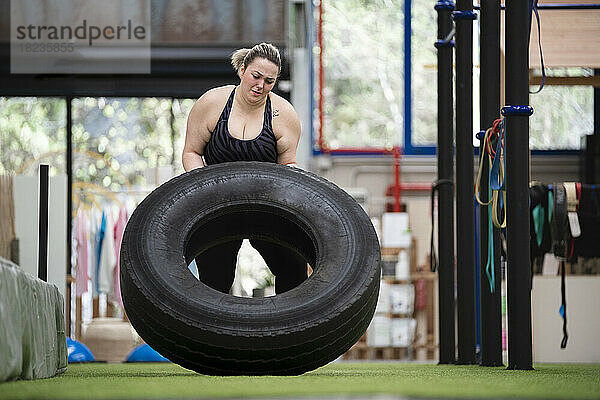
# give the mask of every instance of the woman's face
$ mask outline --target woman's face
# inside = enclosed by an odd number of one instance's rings
[[[247,68],[241,67],[239,73],[241,81],[240,86],[242,91],[242,95],[251,103],[262,103],[274,86],[279,72],[277,65],[267,59],[258,57],[253,60],[248,66]]]

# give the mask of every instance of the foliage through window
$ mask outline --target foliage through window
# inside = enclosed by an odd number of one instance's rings
[[[426,1],[412,1],[412,42],[411,46],[412,56],[412,124],[411,141],[413,146],[437,146],[437,51],[433,45],[437,39],[437,14],[433,7],[434,3]]]
[[[324,42],[324,105],[325,109],[324,134],[325,141],[330,148],[374,146],[378,147],[391,146],[402,143],[404,117],[403,110],[404,77],[403,36],[403,2],[396,0],[367,1],[363,0],[333,0],[325,3],[323,24]]]
[[[421,1],[412,1],[411,71],[411,132],[404,132],[404,46],[404,0],[332,0],[324,3],[324,115],[324,140],[329,148],[362,147],[390,147],[403,144],[405,140],[410,140],[411,147],[435,146],[437,135],[437,52],[433,45],[437,37],[437,16],[432,3]],[[533,150],[579,150],[583,144],[582,136],[593,133],[593,88],[589,86],[554,86],[546,85],[540,93],[530,95],[530,102],[535,111],[530,120],[530,145]],[[590,76],[593,70],[581,68],[546,69],[549,76]],[[479,125],[478,60],[474,60],[474,128]]]
[[[146,176],[149,169],[164,166],[170,167],[174,175],[183,172],[180,155],[182,150],[188,113],[194,103],[193,99],[125,98],[74,98],[72,102],[73,121],[72,132],[74,181],[101,186],[105,190],[116,191],[134,188],[141,189],[148,188]],[[12,97],[0,99],[0,174],[35,174],[39,162],[50,163],[52,175],[66,174],[66,100],[59,98]]]
[[[412,91],[411,104],[412,132],[405,133],[404,42],[404,1],[394,0],[334,0],[325,3],[323,28],[324,36],[324,139],[329,148],[352,147],[383,147],[402,146],[407,138],[412,138],[412,146],[435,146],[437,113],[436,106],[436,52],[433,46],[436,36],[436,18],[432,3],[413,0],[411,9],[412,23],[411,49],[412,53]]]
[[[25,174],[34,175],[37,170],[36,159],[50,165],[49,175],[66,174],[65,156],[66,150],[66,103],[64,99],[54,98],[17,97],[0,97],[0,174]]]
[[[594,130],[593,112],[594,104],[593,86],[552,86],[546,85],[540,93],[530,95],[530,104],[534,109],[534,113],[530,118],[530,147],[535,150],[577,150],[585,146],[582,136],[592,134]],[[591,76],[592,71],[579,68],[570,68],[568,69],[546,69],[547,76]]]

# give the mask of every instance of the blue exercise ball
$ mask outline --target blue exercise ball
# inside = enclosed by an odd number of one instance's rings
[[[169,360],[161,355],[149,346],[149,345],[145,343],[140,345],[131,351],[127,358],[126,362],[170,362]]]
[[[96,361],[91,351],[85,345],[78,341],[67,338],[67,342],[68,362],[70,363],[87,362],[91,362]]]

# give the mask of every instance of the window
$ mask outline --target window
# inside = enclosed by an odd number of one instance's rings
[[[83,97],[72,99],[73,180],[76,188],[83,187],[92,192],[94,187],[101,191],[147,190],[150,186],[148,178],[154,168],[167,167],[173,175],[183,172],[181,160],[187,116],[196,99]],[[66,174],[66,100],[62,98],[28,97],[0,97],[0,174],[18,174],[35,175],[40,162],[50,164],[50,175]]]
[[[436,13],[431,3],[407,0],[403,2],[391,0],[368,1],[352,0],[333,0],[325,3],[323,27],[324,43],[324,123],[323,140],[329,149],[370,147],[387,148],[397,145],[404,146],[404,154],[434,154],[437,138],[437,52],[432,44],[437,40]],[[593,88],[589,86],[547,85],[541,92],[530,96],[530,103],[535,111],[530,120],[530,143],[532,150],[578,150],[582,148],[583,136],[593,133]],[[411,89],[407,91],[404,78],[404,7],[410,7],[411,13]],[[473,82],[474,88],[473,109],[474,131],[479,127],[479,71],[477,65],[479,42],[477,29],[474,34],[475,63]],[[548,77],[590,76],[594,71],[584,68],[547,68]],[[410,91],[410,104],[405,104],[405,95]],[[474,145],[478,147],[478,142],[474,137]]]
[[[324,45],[324,113],[325,117],[323,139],[331,149],[343,147],[389,147],[403,143],[404,105],[403,99],[404,87],[403,12],[404,2],[396,0],[376,1],[346,0],[325,2],[323,23]]]
[[[173,173],[179,168],[181,148],[176,148],[182,141],[183,131],[177,130],[182,128],[182,119],[186,119],[193,100],[174,100],[167,98],[131,98],[88,97],[73,99],[73,166],[74,180],[94,184],[111,191],[148,187],[148,169],[170,166]]]
[[[582,137],[594,132],[594,117],[593,113],[594,103],[593,86],[578,86],[546,85],[539,93],[530,95],[530,104],[534,109],[534,113],[530,118],[530,145],[533,150],[578,150],[585,146],[585,141]],[[567,69],[545,69],[548,77],[591,76],[594,71],[578,68],[571,68]]]
[[[66,101],[60,98],[26,97],[0,97],[0,160],[0,174],[16,174],[35,175],[37,171],[38,161],[46,163],[50,165],[49,175],[66,174]]]
[[[437,138],[436,73],[436,52],[433,46],[437,33],[432,27],[437,19],[431,3],[393,0],[365,1],[342,1],[338,0],[325,3],[323,27],[324,39],[324,123],[323,140],[330,149],[354,147],[390,148],[394,146],[404,146],[405,154],[432,153]],[[406,65],[404,16],[406,7],[411,9],[410,64]],[[406,67],[411,67],[411,89],[405,86]],[[405,104],[405,94],[411,93],[409,102]]]
[[[422,146],[437,146],[437,51],[433,45],[437,39],[437,14],[433,7],[433,3],[421,1],[413,1],[412,8],[412,43],[411,47],[412,55],[412,122],[411,143],[413,147]]]

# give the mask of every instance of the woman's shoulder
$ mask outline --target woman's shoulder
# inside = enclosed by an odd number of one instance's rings
[[[205,124],[210,131],[212,131],[217,122],[223,108],[227,102],[228,97],[236,85],[227,85],[225,86],[217,87],[209,90],[202,95],[194,104],[190,112],[188,119],[194,123]]]
[[[273,127],[275,135],[278,139],[284,136],[299,136],[301,128],[299,118],[292,104],[283,97],[271,92],[271,99],[273,120]]]
[[[281,109],[290,110],[294,110],[294,109],[290,102],[283,97],[273,92],[270,92],[270,96],[271,102],[273,107],[277,107]]]
[[[271,92],[271,100],[273,116],[281,116],[285,120],[294,120],[298,118],[297,114],[294,108],[290,102],[283,97],[275,93]]]
[[[275,93],[271,92],[271,96],[272,112],[274,117],[281,117],[281,120],[288,122],[295,122],[298,118],[297,114],[291,103],[283,97]]]
[[[214,88],[207,91],[196,101],[192,109],[192,112],[204,114],[208,112],[219,110],[220,111],[224,107],[231,92],[235,86],[233,85],[227,85]]]
[[[213,88],[205,92],[195,103],[201,103],[209,105],[216,103],[220,103],[224,98],[226,102],[227,99],[236,85],[227,85]]]

